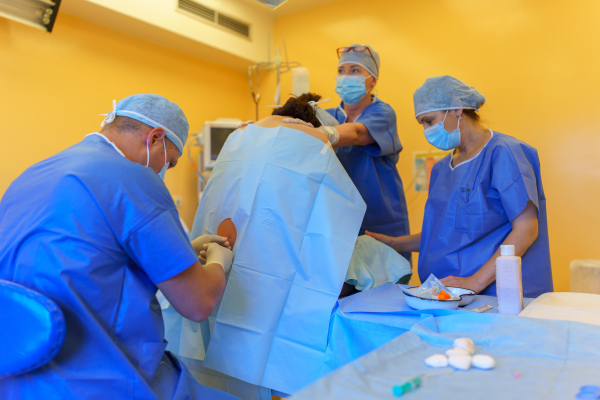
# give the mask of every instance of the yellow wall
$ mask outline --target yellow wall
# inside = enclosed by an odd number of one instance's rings
[[[297,60],[310,70],[311,90],[331,99],[327,106],[335,106],[339,100],[334,91],[337,60],[335,48],[356,43],[370,44],[379,52],[382,64],[379,87],[380,98],[391,104],[397,113],[399,133],[404,147],[398,167],[406,186],[412,179],[412,152],[430,149],[420,127],[413,119],[412,93],[427,77],[450,74],[479,89],[489,100],[480,113],[490,128],[516,137],[536,147],[540,155],[544,188],[546,193],[549,219],[550,241],[555,291],[569,291],[568,265],[573,258],[600,258],[600,212],[597,205],[600,197],[600,76],[600,55],[598,40],[600,36],[600,2],[594,0],[565,2],[557,0],[434,0],[426,1],[404,0],[338,0],[309,10],[278,18],[275,22],[275,42],[285,39],[290,59]],[[421,230],[425,196],[416,194],[410,187],[405,187],[413,233]],[[290,93],[288,77],[283,92],[282,99]]]
[[[9,184],[29,166],[81,140],[85,134],[99,130],[102,119],[99,114],[111,111],[113,98],[117,100],[135,93],[159,93],[180,105],[188,117],[191,132],[199,132],[204,121],[224,117],[234,117],[246,120],[252,115],[251,101],[248,92],[246,74],[216,65],[89,22],[63,13],[58,17],[54,30],[51,34],[0,18],[0,122],[2,142],[0,146],[0,196],[4,193]],[[196,181],[194,173],[185,151],[177,167],[166,174],[166,183],[173,196],[183,196],[181,213],[190,228],[197,208]]]
[[[420,231],[425,195],[412,192],[412,152],[430,149],[413,117],[412,93],[428,77],[449,73],[476,87],[489,99],[481,115],[491,128],[524,140],[539,149],[548,204],[551,249],[556,291],[568,290],[568,264],[574,258],[600,258],[599,234],[600,216],[596,206],[600,193],[600,135],[598,131],[600,109],[596,94],[600,92],[600,54],[598,50],[600,3],[594,0],[578,0],[568,3],[556,0],[378,0],[371,3],[357,0],[341,0],[275,19],[275,44],[280,46],[285,38],[290,59],[299,61],[311,71],[311,89],[331,99],[328,107],[339,101],[334,91],[337,47],[359,42],[371,44],[380,53],[382,65],[379,89],[381,99],[391,104],[397,112],[400,136],[404,146],[398,167],[405,183],[412,231]],[[0,195],[26,167],[80,140],[87,133],[99,129],[100,114],[109,111],[112,100],[142,92],[160,93],[180,104],[188,117],[192,131],[198,131],[204,121],[222,117],[252,118],[254,111],[247,88],[246,75],[62,13],[51,35],[0,17],[0,126],[3,141],[0,152]],[[189,225],[196,209],[194,173],[185,154],[178,167],[167,174],[166,182],[173,195],[183,196],[182,216]],[[264,74],[260,115],[265,117],[271,110],[263,107],[272,103],[273,74]],[[289,74],[283,75],[282,99],[290,93]]]

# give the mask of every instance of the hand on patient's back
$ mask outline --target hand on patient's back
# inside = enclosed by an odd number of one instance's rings
[[[243,123],[239,125],[237,129],[245,128],[247,125],[252,124],[256,121],[253,120],[249,120],[245,122],[243,122]]]
[[[283,118],[282,121],[284,123],[292,123],[304,125],[309,127],[314,128],[314,127],[311,122],[306,122],[300,119],[296,118]]]

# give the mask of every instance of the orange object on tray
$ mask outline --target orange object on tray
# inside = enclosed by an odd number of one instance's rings
[[[443,290],[438,294],[438,299],[441,300],[447,300],[451,298],[451,297],[448,293]]]
[[[227,237],[230,245],[233,249],[237,236],[237,231],[235,226],[231,218],[223,220],[219,226],[217,231],[217,235]]]

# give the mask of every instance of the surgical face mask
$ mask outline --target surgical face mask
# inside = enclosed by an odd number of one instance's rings
[[[448,112],[447,110],[443,120],[432,126],[425,129],[424,133],[428,142],[434,146],[442,150],[450,150],[456,148],[460,143],[460,129],[459,131],[460,116],[458,120],[457,128],[451,132],[447,132],[444,126],[444,123]]]
[[[337,81],[335,90],[345,104],[352,105],[357,104],[367,93],[365,85],[365,80],[372,75],[366,77],[358,75],[341,75],[336,77],[336,81]]]
[[[167,162],[166,146],[163,137],[163,143],[164,153],[165,163],[164,165],[158,174],[161,180],[164,180],[165,175],[171,163]],[[149,143],[148,140],[146,145],[147,149],[147,160],[146,167],[149,167]]]

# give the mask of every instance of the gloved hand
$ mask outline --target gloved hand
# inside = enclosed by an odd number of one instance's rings
[[[209,243],[204,245],[204,249],[200,253],[200,258],[204,258],[206,265],[214,263],[218,264],[222,266],[225,274],[228,273],[231,268],[232,263],[233,259],[233,252],[230,250],[216,243]]]
[[[222,246],[227,247],[225,248],[232,249],[229,243],[227,237],[216,235],[202,235],[195,239],[191,242],[193,247],[196,254],[198,254],[204,249],[204,245],[210,243],[218,243]]]
[[[335,145],[339,140],[339,134],[335,128],[331,126],[329,126],[321,125],[321,126],[317,128],[317,129],[326,134],[331,144],[331,145]]]

